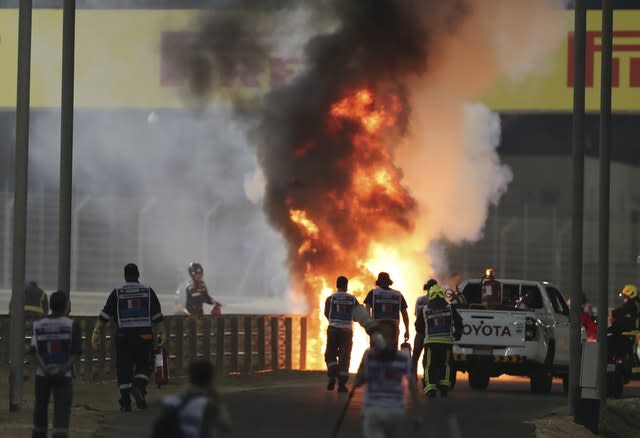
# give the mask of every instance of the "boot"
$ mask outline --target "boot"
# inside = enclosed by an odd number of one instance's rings
[[[130,412],[132,411],[130,399],[126,399],[120,398],[119,401],[120,411],[123,412]]]
[[[139,409],[145,409],[147,408],[147,404],[145,396],[145,389],[137,386],[134,386],[131,392],[134,398],[136,403],[136,407]]]
[[[342,383],[339,383],[338,390],[338,392],[343,393],[345,393],[349,392],[348,387],[347,389],[346,384]]]
[[[336,382],[336,380],[334,377],[330,377],[326,388],[329,392],[330,391],[334,390]]]

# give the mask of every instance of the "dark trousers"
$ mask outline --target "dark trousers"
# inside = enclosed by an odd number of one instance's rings
[[[634,345],[634,341],[630,338],[619,333],[613,333],[607,337],[607,346],[609,355],[615,355],[618,359],[622,359],[625,373],[630,377],[632,373],[633,363],[633,357],[634,353],[633,349]]]
[[[417,367],[419,360],[424,348],[424,333],[416,333],[414,339],[413,349],[412,354],[412,372],[417,381]]]
[[[151,371],[151,358],[153,347],[153,339],[144,339],[137,335],[116,335],[117,374],[121,397],[121,404],[130,404],[130,394],[133,387],[140,389],[143,394],[145,394]]]
[[[53,438],[67,438],[69,435],[69,427],[72,397],[72,377],[61,377],[56,379],[52,379],[44,376],[35,376],[35,397],[32,438],[46,438],[48,427],[48,407],[51,394],[53,394],[54,405],[53,416]]]
[[[451,366],[452,348],[452,344],[434,343],[426,343],[424,346],[424,352],[423,365],[425,370],[423,379],[425,392],[433,390],[439,387],[448,389],[451,385],[450,380]]]
[[[348,329],[343,329],[330,326],[327,331],[327,344],[325,352],[325,361],[327,368],[327,373],[330,378],[337,378],[340,384],[345,384],[349,376],[349,370],[352,345],[352,330]]]

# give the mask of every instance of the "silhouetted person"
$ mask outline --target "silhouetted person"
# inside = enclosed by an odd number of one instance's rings
[[[33,322],[32,350],[37,362],[35,382],[35,396],[32,438],[47,438],[48,422],[49,398],[53,395],[54,404],[53,413],[53,438],[65,438],[69,436],[69,429],[72,395],[73,364],[81,356],[81,332],[79,323],[65,316],[67,305],[67,298],[64,292],[58,290],[52,294],[50,299],[51,315],[40,319]]]
[[[139,409],[147,408],[146,397],[146,387],[148,383],[151,370],[151,359],[153,347],[153,332],[152,325],[158,325],[161,346],[165,343],[167,336],[160,304],[156,294],[152,288],[139,283],[139,270],[135,264],[131,263],[124,267],[125,284],[112,290],[103,309],[98,318],[92,337],[92,345],[94,350],[98,349],[103,325],[107,322],[113,320],[117,327],[116,337],[115,341],[116,345],[117,374],[120,393],[119,405],[123,412],[131,411],[131,394],[133,396]]]
[[[348,392],[346,385],[349,375],[349,370],[352,346],[353,328],[353,311],[359,304],[355,296],[347,293],[348,279],[343,276],[339,276],[336,281],[337,290],[325,300],[324,314],[329,322],[327,330],[327,345],[325,351],[325,360],[329,381],[327,385],[327,390],[333,390],[337,379],[339,392]]]
[[[219,432],[231,433],[231,419],[226,407],[215,387],[215,368],[209,361],[202,359],[191,362],[189,369],[189,379],[190,385],[182,395],[166,397],[163,401],[163,412],[155,419],[150,438],[172,438],[179,437],[202,438],[212,438],[218,436]]]
[[[402,317],[405,328],[404,341],[408,341],[410,337],[409,330],[409,319],[407,311],[407,304],[405,299],[401,292],[390,288],[393,282],[387,272],[380,272],[376,281],[377,288],[370,290],[365,299],[364,303],[370,311],[373,318],[381,325],[388,325],[394,329],[396,334],[395,341],[393,348],[397,349],[398,343],[400,316]]]

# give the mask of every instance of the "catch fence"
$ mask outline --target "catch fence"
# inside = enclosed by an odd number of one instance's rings
[[[169,356],[169,371],[171,376],[186,375],[189,363],[193,359],[208,359],[215,364],[219,374],[248,374],[265,371],[276,372],[280,370],[301,370],[306,369],[307,317],[295,315],[224,315],[216,317],[205,316],[200,318],[169,316],[165,318],[168,336],[166,348]],[[84,380],[97,380],[114,379],[116,375],[115,346],[114,338],[115,326],[110,323],[106,326],[97,349],[91,347],[91,335],[96,322],[96,317],[73,317],[79,321],[82,334],[82,356],[76,367],[77,377]],[[0,361],[6,365],[9,361],[10,318],[6,315],[0,315]],[[28,322],[25,334],[25,353],[30,342],[30,325]]]

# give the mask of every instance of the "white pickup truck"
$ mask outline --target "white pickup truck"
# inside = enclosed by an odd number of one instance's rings
[[[562,377],[566,389],[569,358],[569,309],[563,296],[555,286],[546,282],[502,279],[498,279],[502,286],[502,304],[487,307],[480,304],[480,279],[464,281],[459,287],[469,304],[457,308],[464,322],[463,336],[453,346],[454,366],[459,371],[467,372],[470,386],[474,389],[486,389],[491,378],[504,374],[530,377],[531,391],[537,393],[550,393],[553,376]]]

